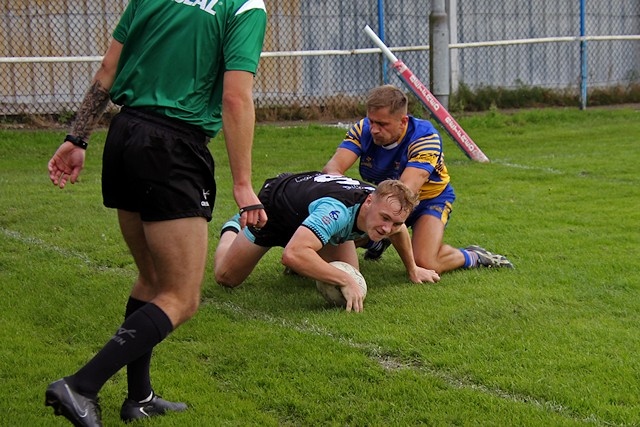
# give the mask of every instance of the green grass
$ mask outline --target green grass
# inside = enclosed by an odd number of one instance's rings
[[[185,400],[192,409],[143,424],[162,426],[402,426],[413,425],[512,426],[640,425],[640,275],[639,271],[640,112],[635,110],[578,110],[549,109],[505,114],[494,112],[460,118],[460,123],[492,161],[485,165],[471,161],[444,135],[448,163],[458,198],[445,238],[452,246],[479,244],[509,257],[516,270],[471,270],[446,273],[439,284],[410,285],[396,252],[387,251],[380,262],[360,262],[369,287],[364,314],[348,313],[328,307],[309,279],[282,275],[279,248],[271,251],[242,287],[232,291],[216,286],[209,263],[200,312],[156,349],[152,371],[155,388],[167,398]],[[114,212],[101,206],[100,160],[105,131],[94,134],[80,182],[61,191],[49,182],[45,166],[65,131],[2,131],[0,138],[0,425],[50,426],[66,424],[43,405],[46,384],[77,369],[102,346],[120,324],[135,270],[119,233]],[[306,124],[288,127],[258,125],[254,154],[254,187],[279,172],[321,169],[346,131],[340,128]],[[210,232],[211,260],[221,224],[238,209],[232,201],[227,159],[221,137],[212,141],[219,191]],[[119,425],[119,408],[127,388],[123,371],[108,382],[101,393],[104,425]]]

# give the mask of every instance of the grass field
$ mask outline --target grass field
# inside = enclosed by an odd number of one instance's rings
[[[394,250],[387,251],[380,262],[360,261],[369,286],[364,313],[355,314],[328,307],[309,279],[282,275],[279,248],[271,251],[243,286],[232,291],[216,286],[209,263],[200,312],[156,349],[152,371],[155,389],[166,398],[188,402],[190,410],[144,424],[159,426],[407,426],[411,425],[516,426],[640,425],[640,172],[640,110],[542,110],[503,114],[495,112],[461,118],[460,123],[492,161],[484,165],[468,160],[448,136],[444,136],[448,165],[458,197],[445,240],[456,247],[475,243],[508,256],[516,270],[471,270],[446,273],[438,284],[411,285]],[[121,321],[135,270],[117,228],[115,213],[101,206],[100,160],[105,131],[94,134],[80,183],[59,191],[49,183],[45,165],[66,132],[62,131],[0,130],[0,426],[50,426],[66,424],[43,405],[46,384],[79,368],[109,339]],[[279,172],[321,169],[344,134],[344,128],[294,123],[289,126],[258,126],[254,154],[255,187]],[[218,198],[210,231],[211,260],[221,225],[238,208],[232,203],[228,166],[221,137],[210,143],[217,162]],[[119,425],[119,409],[126,392],[126,376],[120,371],[101,392],[104,425]]]

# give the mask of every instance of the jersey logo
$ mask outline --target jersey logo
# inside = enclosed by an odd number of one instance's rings
[[[314,181],[319,183],[334,182],[340,185],[347,190],[356,190],[375,191],[375,187],[370,186],[363,183],[355,179],[350,178],[345,176],[337,175],[331,175],[326,174],[322,175],[318,175],[314,177]]]
[[[331,211],[328,215],[324,215],[322,218],[322,222],[326,225],[330,224],[332,220],[333,221],[337,221],[339,218],[339,211]]]
[[[133,329],[129,329],[119,328],[117,332],[113,337],[112,335],[112,340],[122,346],[126,344],[127,340],[122,336],[125,335],[132,339],[135,339],[137,330]]]
[[[216,4],[217,4],[219,0],[174,0],[176,3],[180,3],[189,6],[194,6],[198,7],[203,11],[212,15],[216,15],[216,13],[213,9]]]
[[[210,205],[208,201],[208,196],[210,195],[210,191],[205,189],[202,189],[202,193],[203,199],[201,202],[201,206],[205,207],[209,207]]]
[[[361,185],[361,182],[357,180],[345,176],[337,175],[331,175],[326,174],[322,175],[319,175],[314,178],[314,181],[319,182],[335,182],[341,185],[356,186]]]

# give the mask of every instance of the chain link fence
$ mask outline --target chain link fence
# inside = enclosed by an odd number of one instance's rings
[[[269,20],[263,55],[256,79],[255,96],[257,107],[319,107],[332,103],[362,101],[369,88],[385,82],[401,85],[363,30],[366,24],[371,26],[424,83],[429,81],[429,27],[430,1],[394,0],[355,2],[351,0],[284,0],[267,3]],[[30,114],[70,114],[77,109],[107,47],[126,0],[97,0],[21,2],[2,0],[2,16],[0,23],[0,116]],[[450,20],[452,89],[454,94],[460,84],[472,89],[488,86],[506,88],[526,86],[579,91],[581,71],[580,36],[580,2],[573,0],[478,0],[472,1],[448,0]],[[612,87],[636,84],[640,81],[640,39],[611,39],[586,41],[588,56],[588,84],[592,87]],[[620,0],[586,1],[585,20],[586,36],[637,36],[640,32],[640,2]],[[481,43],[545,38],[524,43]]]

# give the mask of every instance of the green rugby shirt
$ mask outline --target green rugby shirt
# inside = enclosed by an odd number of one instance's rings
[[[131,0],[113,33],[114,39],[123,44],[115,80],[110,92],[111,98],[115,104],[148,109],[199,127],[209,136],[214,137],[221,127],[223,75],[226,70],[240,70],[256,74],[266,27],[266,12],[263,0]]]

